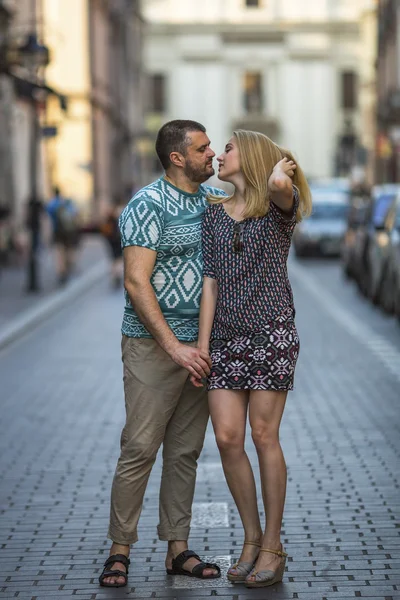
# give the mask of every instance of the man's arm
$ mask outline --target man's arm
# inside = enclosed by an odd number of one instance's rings
[[[208,353],[200,349],[189,346],[180,342],[169,327],[162,313],[150,280],[154,267],[157,253],[153,250],[138,246],[129,246],[124,248],[124,284],[136,313],[143,324],[157,342],[170,356],[175,362],[185,368],[198,379],[203,378],[209,374],[211,363]]]
[[[289,213],[293,206],[293,195],[292,178],[297,165],[294,162],[284,158],[276,164],[268,181],[268,189],[273,203],[284,212]]]

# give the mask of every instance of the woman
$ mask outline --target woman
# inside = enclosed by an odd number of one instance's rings
[[[264,587],[282,580],[286,556],[281,544],[280,535],[286,488],[286,467],[279,441],[279,429],[288,390],[293,388],[294,373],[299,349],[299,341],[294,321],[295,311],[286,265],[293,230],[297,221],[311,212],[311,194],[304,175],[289,153],[279,147],[263,134],[247,131],[235,131],[219,160],[219,179],[232,183],[236,189],[231,197],[212,197],[203,222],[204,279],[200,315],[199,346],[211,354],[212,367],[208,382],[210,412],[227,482],[236,504],[244,527],[245,541],[239,560],[227,573],[230,581],[245,582],[248,587]],[[244,448],[247,412],[259,461],[266,525],[264,533],[261,528],[257,503],[254,475]],[[199,381],[192,378],[193,385],[202,385]]]

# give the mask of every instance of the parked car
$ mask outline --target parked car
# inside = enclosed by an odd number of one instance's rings
[[[325,189],[317,187],[311,187],[313,199],[313,208],[311,216],[307,219],[299,223],[295,229],[293,239],[294,249],[297,256],[315,255],[332,256],[339,256],[343,237],[346,229],[347,215],[349,207],[348,193],[345,191]]]
[[[399,192],[388,213],[386,226],[389,231],[387,258],[386,267],[382,278],[382,282],[379,293],[379,303],[386,312],[390,314],[396,314],[400,321],[400,192]]]
[[[362,278],[360,286],[364,294],[368,297],[376,304],[379,302],[380,291],[387,266],[389,242],[391,226],[389,216],[397,195],[400,190],[400,186],[396,184],[386,184],[381,186],[376,186],[373,190],[373,203],[370,220],[367,230],[367,235],[360,275]]]
[[[356,244],[359,230],[366,225],[368,218],[370,208],[371,198],[367,193],[357,193],[351,195],[347,221],[347,225],[342,245],[341,252],[342,265],[344,273],[347,277],[356,278],[357,270],[356,265],[357,261]]]

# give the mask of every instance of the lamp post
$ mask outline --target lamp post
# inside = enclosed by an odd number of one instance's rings
[[[43,205],[38,194],[37,170],[38,160],[38,145],[40,137],[40,125],[37,110],[37,98],[33,89],[31,100],[31,121],[30,152],[30,195],[28,207],[28,226],[30,234],[30,243],[27,279],[27,292],[35,292],[40,290],[38,271],[38,252],[40,237],[40,229],[41,213],[43,209]],[[47,47],[39,44],[35,34],[28,35],[26,43],[18,49],[18,54],[20,58],[20,64],[25,67],[33,81],[36,81],[39,69],[46,67],[49,62],[49,51]]]
[[[41,131],[37,112],[38,94],[55,93],[52,89],[42,85],[38,77],[39,71],[49,64],[49,48],[39,43],[35,32],[27,34],[25,44],[17,45],[5,35],[0,38],[0,74],[15,76],[12,70],[16,67],[26,72],[27,79],[15,78],[24,85],[24,98],[29,97],[31,108],[30,114],[31,118],[30,137],[30,194],[28,208],[28,227],[30,235],[30,247],[27,280],[27,292],[39,291],[37,253],[39,245],[41,213],[43,209],[42,203],[38,196],[37,167],[38,147]],[[59,95],[61,109],[66,110],[66,98]],[[2,13],[0,9],[0,26],[2,23]]]

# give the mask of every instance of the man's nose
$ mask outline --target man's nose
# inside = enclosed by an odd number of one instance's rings
[[[211,158],[215,157],[215,153],[209,146],[208,151],[208,157]]]

